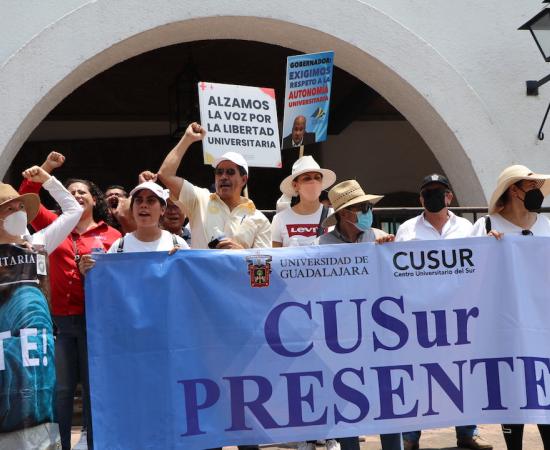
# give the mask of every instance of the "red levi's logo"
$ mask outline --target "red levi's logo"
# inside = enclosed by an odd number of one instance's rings
[[[302,236],[309,237],[317,235],[318,224],[289,224],[286,225],[289,237],[296,236]]]

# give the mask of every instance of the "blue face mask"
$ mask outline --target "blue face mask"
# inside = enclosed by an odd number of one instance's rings
[[[357,223],[355,223],[355,226],[361,231],[366,231],[370,228],[371,228],[373,220],[373,216],[372,209],[368,208],[370,209],[365,213],[361,212],[356,212],[357,218]]]

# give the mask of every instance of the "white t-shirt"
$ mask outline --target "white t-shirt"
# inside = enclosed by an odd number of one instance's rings
[[[124,236],[123,252],[127,253],[130,252],[142,252],[165,251],[171,250],[174,246],[172,233],[162,229],[161,237],[157,240],[148,242],[141,241],[136,238],[133,233],[129,233]],[[188,245],[183,238],[176,235],[176,239],[180,248],[185,249],[189,249]],[[108,251],[108,253],[117,253],[117,252],[121,238],[118,238],[112,245]]]
[[[271,247],[270,236],[270,223],[263,213],[257,209],[251,200],[243,198],[243,202],[231,210],[220,198],[217,194],[211,193],[206,189],[198,187],[185,180],[180,193],[179,200],[183,207],[183,211],[189,219],[194,249],[207,249],[210,241],[217,236],[216,228],[223,232],[226,237],[231,238],[240,243],[244,248],[260,248]]]
[[[491,220],[491,229],[506,234],[521,234],[524,229],[510,222],[499,214],[491,214],[489,216]],[[550,236],[550,220],[545,216],[537,213],[537,219],[530,229],[534,236]],[[484,216],[476,221],[472,232],[472,236],[486,236],[486,221]]]
[[[306,215],[298,214],[291,208],[285,209],[274,216],[271,226],[271,240],[275,242],[281,242],[283,247],[309,245],[318,243],[317,232],[323,208],[321,203],[318,210],[312,214]],[[328,215],[332,214],[332,209],[329,209]]]
[[[441,234],[425,219],[423,214],[408,220],[401,224],[396,234],[395,241],[424,240],[451,239],[468,237],[471,236],[473,226],[471,222],[464,218],[457,216],[450,211],[448,211],[449,218],[443,228]]]

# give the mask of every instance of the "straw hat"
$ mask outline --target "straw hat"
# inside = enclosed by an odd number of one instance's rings
[[[369,202],[374,205],[384,197],[383,195],[365,194],[359,183],[355,180],[347,180],[336,185],[329,191],[328,196],[334,210],[334,213],[328,216],[323,223],[323,227],[328,227],[336,224],[336,218],[335,216],[337,212],[349,206],[365,202]]]
[[[33,193],[29,193],[20,195],[10,184],[0,183],[0,206],[1,206],[13,200],[19,199],[24,203],[26,211],[27,217],[27,223],[30,223],[36,216],[38,212],[40,205],[40,200],[38,195]]]
[[[314,172],[321,173],[323,177],[322,182],[322,189],[325,189],[331,186],[336,180],[336,175],[332,170],[326,169],[322,169],[312,156],[306,155],[298,159],[292,166],[292,173],[281,182],[280,187],[281,192],[291,197],[297,195],[291,183],[300,175],[309,172]]]
[[[540,189],[545,197],[550,193],[550,175],[540,174],[533,173],[530,169],[522,165],[514,165],[508,167],[501,172],[498,179],[497,186],[491,197],[489,204],[489,214],[497,213],[502,207],[502,205],[497,205],[497,203],[500,198],[509,187],[520,180],[533,180],[542,182],[541,183]]]

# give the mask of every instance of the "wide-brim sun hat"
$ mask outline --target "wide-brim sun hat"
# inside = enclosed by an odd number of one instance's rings
[[[130,197],[132,197],[140,191],[146,189],[152,191],[155,196],[156,196],[166,204],[169,197],[170,197],[170,193],[168,189],[164,189],[158,184],[151,181],[146,182],[142,183],[135,187],[130,193]]]
[[[296,178],[302,174],[310,172],[322,173],[322,189],[326,189],[334,184],[336,180],[336,174],[331,170],[321,168],[311,155],[306,155],[298,159],[292,166],[292,173],[281,182],[280,187],[281,192],[291,197],[297,195],[297,193],[292,185],[292,183]]]
[[[27,223],[30,223],[36,216],[38,212],[40,205],[40,199],[38,195],[33,193],[29,193],[20,195],[11,185],[4,183],[0,183],[0,206],[14,200],[18,200],[22,201],[25,206],[27,217]]]
[[[510,186],[521,180],[529,180],[540,181],[540,186],[538,186],[545,197],[550,193],[550,175],[546,174],[541,174],[535,173],[525,166],[521,165],[512,165],[503,170],[499,176],[497,183],[497,186],[491,197],[489,204],[489,213],[492,214],[499,212],[503,206],[498,204],[499,199]]]
[[[220,163],[224,161],[230,161],[234,163],[239,166],[243,167],[248,176],[249,171],[248,169],[248,165],[244,157],[240,154],[236,152],[227,152],[215,159],[211,167],[216,168]]]
[[[336,185],[329,191],[328,196],[334,212],[323,221],[322,226],[326,228],[336,224],[336,213],[345,208],[357,204],[368,202],[374,205],[384,197],[383,195],[371,194],[366,194],[356,180],[346,180]]]

